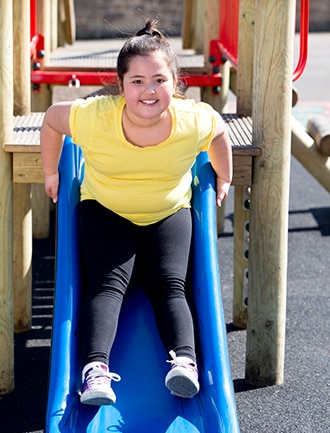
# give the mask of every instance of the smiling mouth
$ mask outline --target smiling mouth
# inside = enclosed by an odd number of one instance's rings
[[[146,105],[153,105],[158,101],[154,99],[152,100],[141,100],[142,103]]]

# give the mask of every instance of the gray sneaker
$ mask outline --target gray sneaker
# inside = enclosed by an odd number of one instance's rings
[[[195,396],[199,391],[200,387],[198,380],[198,372],[196,363],[188,357],[177,357],[174,351],[170,351],[169,353],[173,360],[166,361],[171,364],[171,368],[166,376],[165,381],[165,386],[170,390],[172,395],[185,398],[191,398]]]

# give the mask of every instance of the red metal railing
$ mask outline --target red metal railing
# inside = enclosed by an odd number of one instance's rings
[[[30,0],[30,41],[36,34],[36,0]]]
[[[31,0],[30,3],[30,56],[33,62],[31,74],[31,81],[34,91],[38,91],[41,84],[68,85],[72,86],[79,85],[113,85],[117,83],[117,76],[116,72],[74,71],[46,71],[42,69],[39,61],[44,57],[44,36],[37,33],[36,0]],[[211,74],[183,74],[179,78],[183,85],[187,87],[193,86],[200,87],[205,87],[209,86],[213,88],[215,92],[219,91],[222,83],[222,78],[220,73],[217,71]]]
[[[308,53],[308,44],[309,22],[309,0],[300,0],[300,44],[299,59],[296,67],[293,73],[293,81],[296,81],[302,74],[304,70],[307,63]]]
[[[37,86],[40,84],[69,85],[74,85],[79,83],[79,85],[113,85],[117,83],[117,72],[93,72],[61,71],[53,71],[35,70],[31,72],[31,83]],[[192,86],[199,87],[209,86],[214,87],[220,87],[222,83],[222,79],[221,74],[217,73],[216,74],[204,75],[193,75],[189,74],[180,76],[179,79],[184,85],[188,87]]]
[[[234,66],[237,67],[238,61],[238,42],[239,20],[239,0],[220,0],[219,37],[218,44],[220,50],[225,58],[231,61]],[[300,0],[300,36],[299,59],[296,68],[293,73],[293,81],[296,81],[302,74],[305,68],[307,62],[308,52],[309,15],[309,6],[310,0]]]
[[[36,0],[30,0],[30,58],[36,61],[37,59],[41,57],[41,53],[43,52],[44,48],[44,39],[43,35],[38,34],[37,31],[37,19],[36,4]]]
[[[192,86],[203,87],[209,86],[213,87],[214,91],[218,92],[222,82],[222,78],[219,72],[219,67],[223,60],[222,57],[229,59],[237,68],[238,60],[238,42],[239,20],[239,0],[220,0],[220,6],[219,40],[214,40],[210,41],[210,61],[213,65],[213,72],[209,74],[194,75],[186,74],[180,78],[186,87]],[[30,53],[33,60],[33,69],[31,73],[31,81],[36,91],[38,90],[40,84],[54,84],[69,85],[73,83],[84,85],[99,85],[112,84],[117,81],[117,74],[114,72],[97,72],[59,71],[46,71],[42,70],[38,60],[43,57],[44,49],[44,40],[43,35],[37,34],[36,23],[36,0],[30,0],[31,28],[31,34]],[[300,0],[300,48],[298,64],[293,74],[293,81],[297,80],[302,74],[307,62],[308,50],[309,8],[309,0]]]

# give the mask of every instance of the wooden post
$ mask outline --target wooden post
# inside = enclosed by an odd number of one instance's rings
[[[51,52],[55,50],[58,46],[58,0],[51,0],[51,11],[50,16],[51,14],[50,24],[51,28],[50,35],[50,50]]]
[[[249,266],[249,217],[250,199],[249,188],[242,186],[235,186],[234,205],[234,277],[233,300],[233,325],[238,328],[245,329],[247,325],[248,286]]]
[[[197,16],[197,19],[202,22],[203,33],[197,46],[196,51],[201,48],[202,52],[205,57],[205,61],[208,66],[208,72],[212,73],[212,66],[209,62],[210,41],[213,39],[217,39],[219,34],[219,0],[204,0],[200,6],[202,14]],[[216,110],[221,111],[228,100],[226,100],[229,87],[229,81],[226,76],[223,84],[228,87],[222,90],[225,99],[219,97],[221,95],[215,95],[212,88],[206,87],[201,89],[201,94],[202,100],[211,104]],[[202,16],[203,20],[199,18]]]
[[[47,238],[49,234],[49,222],[50,202],[44,190],[44,186],[41,184],[33,184],[32,186],[33,232],[34,238]],[[37,0],[37,32],[44,35],[45,49],[45,56],[42,62],[43,64],[47,64],[50,51],[50,17],[51,15],[50,0]],[[34,93],[32,94],[31,103],[33,112],[44,112],[51,105],[52,97],[50,86],[46,84],[42,84],[40,87],[40,92]]]
[[[255,7],[255,0],[240,0],[239,19],[238,50],[238,64],[236,80],[237,112],[241,115],[248,116],[252,115],[253,99],[253,67],[254,51]]]
[[[48,237],[49,233],[49,224],[50,204],[50,200],[45,192],[44,184],[32,184],[32,198],[33,220],[32,224],[33,226],[33,237],[36,239],[43,239]]]
[[[204,23],[206,22],[205,17],[205,8],[208,1],[206,0],[195,0],[196,2],[195,13],[194,19],[195,17],[195,36],[193,42],[194,43],[193,47],[197,54],[203,54],[205,53],[204,48]]]
[[[61,47],[64,47],[66,43],[66,39],[65,30],[64,25],[65,27],[65,9],[64,0],[58,0],[58,40],[57,45]]]
[[[249,261],[249,219],[250,197],[249,188],[242,186],[235,186],[234,215],[234,281],[233,304],[233,325],[240,328],[246,328],[247,322],[248,273]],[[240,0],[239,19],[238,65],[235,84],[237,100],[237,113],[241,115],[252,116],[253,88],[252,90],[253,80],[254,36],[255,0]]]
[[[75,15],[74,0],[64,0],[65,14],[65,28],[66,42],[71,45],[74,44],[76,37],[76,30]]]
[[[15,45],[14,43],[14,56],[13,60],[14,64],[14,74],[13,78],[14,82],[14,115],[24,115],[30,112],[31,103],[30,68],[30,46],[29,42],[30,36],[30,11],[29,2],[18,0],[13,0],[13,28]]]
[[[256,0],[255,18],[253,101],[253,142],[262,148],[262,155],[254,160],[254,180],[251,197],[250,216],[250,239],[249,288],[246,363],[246,382],[259,386],[279,384],[283,382],[284,366],[286,299],[288,215],[289,207],[291,112],[293,48],[295,11],[295,0]]]
[[[14,320],[14,328],[15,332],[21,332],[29,330],[32,324],[32,219],[31,196],[31,184],[14,184],[13,212],[14,218]],[[14,52],[14,115],[24,115],[29,114],[31,102],[30,93],[30,61],[29,50],[30,28],[30,15],[29,2],[23,2],[20,0],[14,0],[13,5],[14,41],[15,39]]]
[[[195,32],[196,18],[196,0],[184,0],[184,9],[182,27],[182,49],[189,49],[194,47]]]
[[[218,39],[219,33],[219,0],[205,0],[200,3],[200,12],[196,18],[203,22],[201,24],[203,31],[202,38],[197,46],[202,46],[202,51],[205,57],[205,61],[208,66],[208,73],[212,73],[212,65],[209,61],[210,41],[213,39]],[[222,85],[219,94],[215,94],[212,88],[206,87],[201,89],[201,97],[202,101],[206,102],[213,106],[213,108],[219,112],[227,112],[227,101],[229,89],[230,73],[230,66],[229,62],[226,62],[220,67],[222,76]],[[218,234],[223,233],[225,212],[225,201],[221,207],[217,209],[217,230]],[[199,19],[201,15],[203,17],[203,21]]]
[[[13,212],[14,216],[14,332],[24,332],[31,329],[32,323],[32,220],[31,197],[31,184],[14,184],[14,208]]]
[[[0,183],[1,187],[0,192],[0,367],[0,394],[5,394],[14,390],[14,349],[13,326],[13,267],[12,260],[13,256],[12,241],[13,226],[12,221],[12,162],[11,155],[3,151],[3,147],[4,143],[11,140],[13,127],[13,41],[12,14],[12,1],[4,0],[0,0],[0,8],[1,12],[0,17]]]

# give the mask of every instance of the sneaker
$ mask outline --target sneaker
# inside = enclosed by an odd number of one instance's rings
[[[106,364],[98,362],[93,362],[88,364],[87,364],[83,370],[83,375],[81,395],[80,399],[81,403],[91,405],[110,405],[116,403],[116,396],[111,387],[111,379],[117,382],[121,380],[120,376],[115,373],[110,373]]]
[[[171,369],[166,376],[165,381],[165,386],[170,390],[172,395],[185,398],[192,398],[198,393],[200,388],[198,380],[198,372],[196,363],[188,357],[176,357],[175,351],[170,351],[169,353],[173,360],[166,361],[171,364]]]

